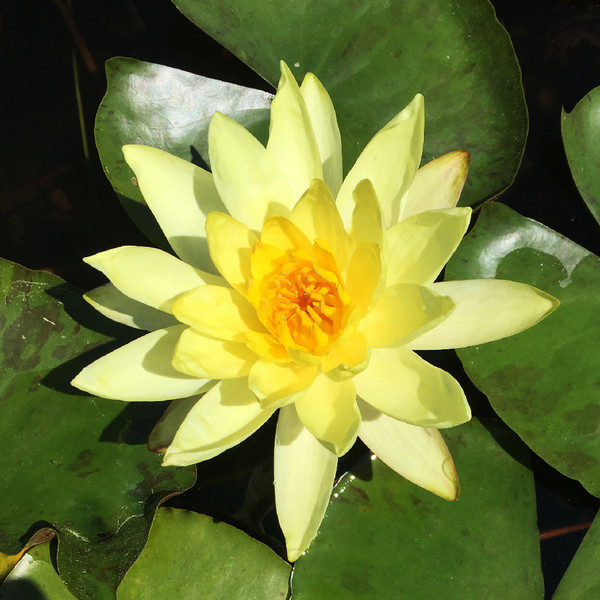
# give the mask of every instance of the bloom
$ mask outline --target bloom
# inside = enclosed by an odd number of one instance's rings
[[[482,343],[517,333],[541,320],[557,306],[555,298],[527,285],[497,280],[434,282],[466,231],[472,210],[455,207],[467,174],[468,153],[456,150],[420,167],[424,125],[423,97],[419,95],[374,136],[346,177],[342,178],[341,142],[332,102],[315,75],[308,74],[300,87],[284,63],[271,111],[270,137],[266,148],[241,126],[217,112],[208,130],[211,173],[153,147],[130,145],[122,149],[146,200],[178,257],[150,247],[120,247],[85,259],[111,280],[86,296],[106,316],[150,332],[94,362],[75,377],[74,386],[97,395],[127,401],[175,400],[157,428],[168,441],[164,465],[185,465],[209,459],[247,438],[279,409],[274,456],[276,508],[292,562],[313,540],[327,506],[338,458],[350,448],[358,436],[397,473],[449,500],[458,497],[458,482],[454,466],[438,429],[467,422],[471,414],[461,387],[452,376],[421,359],[414,350],[453,348]]]

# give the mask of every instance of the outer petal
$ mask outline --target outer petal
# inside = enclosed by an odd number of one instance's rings
[[[295,403],[298,416],[306,428],[327,447],[338,456],[345,454],[355,442],[360,424],[360,413],[356,404],[356,391],[351,379],[337,383],[321,373],[316,378],[306,394]]]
[[[233,217],[254,230],[259,231],[265,218],[272,214],[288,214],[297,199],[281,171],[273,155],[266,150],[253,136],[240,125],[217,111],[212,118],[209,129],[209,155],[215,183],[220,196],[228,211]]]
[[[166,312],[170,312],[174,300],[182,293],[206,284],[221,285],[225,282],[217,276],[200,271],[169,254],[156,248],[131,246],[122,246],[87,257],[83,260],[105,274],[119,291],[133,299]]]
[[[121,292],[111,282],[85,293],[84,298],[98,311],[109,318],[120,323],[143,330],[152,331],[178,324],[177,319],[172,315],[151,307],[132,299]],[[220,287],[217,289],[225,289]]]
[[[199,400],[198,396],[173,400],[169,405],[167,409],[150,433],[147,444],[148,449],[152,452],[157,453],[164,454],[176,435],[177,431],[192,408]]]
[[[297,364],[292,362],[282,363],[277,363],[266,360],[259,360],[252,367],[249,374],[249,387],[258,398],[263,406],[278,407],[292,402],[305,393],[306,389],[311,385],[317,373],[317,367]]]
[[[450,315],[454,309],[454,303],[447,297],[436,294],[428,288],[413,284],[398,284],[386,289],[370,311],[362,320],[358,329],[365,335],[369,345],[376,348],[387,347],[399,344],[403,344],[438,325]]]
[[[196,403],[184,419],[165,455],[163,465],[183,466],[207,460],[238,444],[248,437],[269,419],[275,410],[261,408],[254,395],[248,390],[246,377],[219,382]]]
[[[211,174],[189,162],[158,149],[141,145],[127,145],[123,147],[124,158],[135,173],[141,192],[173,249],[181,259],[195,267],[214,272],[214,266],[210,258],[206,241],[204,222],[207,214],[214,210],[224,211],[225,208],[218,194]]]
[[[456,206],[464,185],[468,171],[470,159],[469,153],[463,150],[457,150],[444,155],[429,162],[418,170],[412,183],[401,202],[400,219],[407,218],[415,214],[432,209],[451,208]]]
[[[415,425],[443,428],[462,424],[470,419],[471,413],[463,391],[457,381],[448,373],[428,363],[413,352],[403,347],[395,348],[373,349],[368,368],[354,377],[354,381],[358,395],[376,409],[394,418]]]
[[[281,408],[276,431],[274,461],[274,482],[277,516],[286,540],[288,559],[293,562],[306,550],[316,535],[322,520],[331,494],[337,463],[337,457],[323,446],[302,424],[298,417],[294,405]]]
[[[206,285],[193,290],[179,297],[173,305],[173,313],[179,321],[190,326],[199,333],[225,340],[236,341],[245,341],[244,334],[250,331],[266,333],[256,314],[254,307],[242,296],[230,287]]]
[[[203,391],[210,380],[190,377],[175,370],[170,364],[176,344],[185,326],[175,326],[149,333],[100,358],[83,369],[71,383],[79,389],[101,397],[127,401],[158,401],[188,397]]]
[[[233,288],[245,296],[248,291],[248,283],[251,279],[250,258],[254,244],[259,240],[249,228],[224,213],[213,212],[207,218],[206,225],[207,239],[211,257],[217,268]]]
[[[321,159],[324,180],[334,196],[338,193],[342,183],[343,176],[342,153],[341,137],[333,104],[326,90],[314,74],[308,72],[303,81],[300,90],[310,117]]]
[[[272,155],[289,184],[296,199],[300,197],[308,188],[312,179],[322,179],[323,175],[320,155],[309,114],[295,78],[285,63],[281,61],[281,76],[277,92],[271,106],[270,132],[267,147],[268,152]]]
[[[324,181],[314,180],[310,187],[293,208],[290,219],[310,240],[320,239],[325,240],[332,250],[338,264],[342,269],[346,263],[348,251],[349,240],[333,197]]]
[[[400,200],[412,182],[421,159],[424,128],[424,118],[423,95],[417,94],[409,105],[380,130],[364,149],[351,170],[346,177],[339,192],[337,202],[344,223],[349,229],[353,207],[352,194],[358,183],[365,178],[370,180],[380,201],[384,227],[388,227],[397,222],[400,215]]]
[[[451,502],[459,497],[459,485],[457,473],[450,453],[438,429],[415,426],[394,419],[378,411],[359,399],[358,403],[362,417],[359,435],[362,440],[382,461],[399,474],[419,486],[430,491]]]
[[[196,332],[190,328],[186,328],[182,333],[178,341],[172,361],[173,367],[177,370],[190,376],[211,379],[226,379],[242,377],[247,375],[251,367],[259,357],[243,343],[222,340],[209,337]]]
[[[422,285],[428,285],[434,282],[444,266],[458,246],[468,227],[472,210],[468,206],[454,209],[431,210],[417,214],[396,224],[386,231],[386,239],[387,287],[399,283],[414,283]]]
[[[482,279],[478,280],[438,282],[432,285],[431,289],[437,293],[449,296],[456,303],[456,308],[449,318],[433,329],[407,344],[410,348],[420,350],[457,348],[485,343],[513,335],[534,325],[546,317],[558,307],[559,301],[552,296],[527,284],[495,279]]]

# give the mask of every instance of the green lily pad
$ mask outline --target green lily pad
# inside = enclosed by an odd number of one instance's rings
[[[553,600],[597,600],[600,596],[600,571],[597,567],[600,563],[600,518],[597,517],[586,535],[553,596]]]
[[[288,583],[291,570],[289,564],[281,559],[269,548],[233,527],[224,523],[215,522],[212,518],[185,510],[161,508],[157,512],[145,548],[120,585],[117,592],[117,600],[174,600],[198,598],[204,600],[285,600],[288,596]]]
[[[79,292],[51,274],[31,271],[7,261],[0,261],[0,293],[3,299],[0,322],[0,490],[0,551],[10,555],[19,552],[32,533],[44,527],[53,527],[58,533],[58,570],[73,594],[80,598],[99,600],[113,597],[118,583],[145,543],[154,510],[160,499],[188,488],[194,481],[193,470],[160,467],[161,458],[147,451],[145,443],[149,432],[164,407],[163,403],[128,404],[88,396],[71,387],[69,382],[93,356],[104,354],[114,338],[125,339],[126,328],[110,324],[83,301]]]
[[[279,60],[284,59],[299,80],[308,71],[314,72],[326,86],[334,102],[342,135],[345,169],[348,170],[370,138],[419,92],[425,95],[426,125],[424,157],[426,161],[452,150],[467,149],[472,155],[471,171],[462,197],[462,203],[473,204],[500,193],[512,182],[519,166],[527,131],[527,117],[518,64],[508,35],[497,19],[489,0],[427,0],[354,0],[293,0],[172,0],[182,13],[275,86],[279,78]]]
[[[562,473],[580,481],[592,494],[600,495],[600,382],[598,374],[600,363],[600,321],[598,317],[598,299],[600,295],[600,258],[541,224],[521,216],[504,206],[496,203],[484,207],[472,232],[465,238],[449,264],[445,273],[448,279],[498,278],[528,283],[557,297],[561,303],[560,307],[546,319],[531,329],[504,340],[459,350],[458,354],[472,382],[487,395],[495,411],[537,454]]]
[[[75,600],[76,597],[71,594],[53,566],[50,551],[50,543],[44,543],[29,550],[19,562],[7,578],[0,591],[0,597],[4,600]]]
[[[449,503],[407,482],[378,460],[342,478],[335,490],[319,533],[308,552],[295,563],[292,580],[293,600],[314,600],[324,598],[333,600],[405,598],[424,600],[442,597],[446,600],[466,600],[498,597],[498,589],[506,600],[541,599],[543,595],[534,491],[531,471],[522,464],[524,448],[516,436],[495,430],[494,437],[476,421],[467,424],[444,432],[444,436],[453,455],[461,482],[461,497],[456,503]]]
[[[600,223],[600,87],[597,87],[587,94],[575,107],[571,113],[562,110],[561,127],[563,142],[572,175],[579,191],[596,220]]]
[[[134,173],[125,162],[121,149],[124,144],[143,144],[160,148],[205,168],[208,164],[208,127],[210,119],[215,111],[226,113],[266,142],[271,97],[268,93],[195,75],[168,67],[127,58],[113,58],[106,63],[108,87],[96,117],[95,130],[96,143],[103,167],[123,206],[137,226],[159,246],[170,248],[133,179]]]

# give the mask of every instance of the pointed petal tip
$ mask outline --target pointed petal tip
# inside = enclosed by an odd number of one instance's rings
[[[304,550],[297,548],[287,548],[287,558],[290,563],[294,562],[304,554],[305,550]]]

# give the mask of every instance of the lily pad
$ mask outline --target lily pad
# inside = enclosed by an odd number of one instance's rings
[[[496,413],[543,459],[562,473],[579,481],[594,495],[600,495],[600,381],[600,321],[598,317],[598,299],[600,295],[600,258],[541,224],[521,216],[504,206],[496,203],[484,207],[472,232],[466,236],[446,269],[446,279],[498,278],[528,283],[558,297],[561,306],[546,319],[529,330],[504,340],[459,350],[458,354],[469,377],[487,395]]]
[[[446,600],[460,600],[498,597],[498,589],[506,600],[541,599],[543,595],[533,481],[530,470],[522,464],[524,447],[515,435],[496,429],[493,436],[475,420],[468,424],[445,431],[444,436],[453,455],[461,482],[461,497],[456,503],[449,503],[407,482],[378,460],[343,477],[336,488],[317,537],[307,553],[295,563],[292,581],[293,600],[339,599],[408,598],[412,600],[428,600],[442,596]]]
[[[561,126],[563,141],[571,172],[580,193],[596,220],[600,223],[600,87],[597,87],[587,94],[575,107],[571,113],[562,110]]]
[[[426,110],[425,161],[455,149],[467,149],[472,155],[471,171],[461,201],[471,205],[501,193],[512,181],[520,163],[527,132],[527,116],[518,64],[508,35],[497,19],[489,0],[427,0],[329,0],[325,2],[313,0],[243,0],[172,0],[182,13],[275,86],[279,78],[279,59],[285,60],[298,79],[311,70],[321,79],[334,101],[342,135],[346,172],[371,137],[419,92],[424,93]]]
[[[160,467],[161,458],[147,451],[145,443],[149,432],[164,407],[157,403],[131,405],[88,396],[71,387],[69,382],[92,357],[104,353],[117,336],[122,343],[128,333],[126,328],[110,324],[83,301],[79,292],[51,274],[31,271],[7,261],[0,261],[0,293],[3,299],[0,321],[0,488],[0,550],[6,554],[18,554],[32,533],[44,527],[53,527],[58,533],[58,570],[73,594],[80,598],[99,600],[114,597],[114,589],[145,543],[154,510],[160,499],[188,488],[194,481],[193,470]]]
[[[75,600],[75,596],[70,593],[66,585],[57,573],[53,565],[50,550],[50,543],[44,543],[29,550],[23,557],[7,578],[0,591],[0,597],[4,600]]]
[[[168,244],[133,179],[134,173],[125,162],[121,149],[124,144],[143,144],[160,148],[205,168],[208,164],[208,127],[210,119],[215,111],[226,113],[266,142],[271,95],[265,92],[199,76],[168,67],[127,58],[113,58],[105,64],[108,87],[96,117],[95,134],[97,147],[104,170],[123,206],[137,226],[158,245],[168,249]]]
[[[145,548],[120,585],[117,594],[117,600],[170,600],[200,598],[204,600],[232,600],[240,598],[247,600],[285,600],[288,596],[288,583],[291,569],[289,565],[266,546],[228,524],[215,522],[212,518],[185,510],[161,508],[157,511]]]
[[[600,571],[597,567],[600,563],[600,518],[597,517],[585,537],[561,581],[554,595],[552,600],[597,600],[600,596]]]

